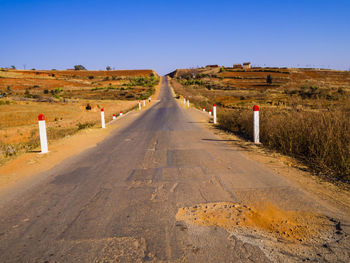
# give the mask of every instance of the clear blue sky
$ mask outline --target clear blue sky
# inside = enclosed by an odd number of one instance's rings
[[[191,0],[159,1],[155,0],[135,1],[101,0],[97,1],[81,0],[35,0],[31,1],[19,0],[0,0],[0,67],[14,65],[19,68],[53,69],[65,69],[79,63],[90,69],[103,69],[108,65],[120,69],[151,68],[163,75],[177,68],[194,67],[209,64],[217,64],[229,66],[237,62],[251,61],[253,65],[270,66],[304,66],[326,67],[349,70],[350,66],[350,0],[281,0],[197,1]]]

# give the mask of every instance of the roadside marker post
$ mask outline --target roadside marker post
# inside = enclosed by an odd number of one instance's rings
[[[47,153],[48,153],[48,149],[47,136],[46,129],[45,118],[43,114],[41,114],[38,116],[39,126],[39,132],[40,138],[41,152],[42,154]]]
[[[151,102],[151,97],[150,98],[149,96],[148,101]]]
[[[210,109],[209,111],[209,115],[211,116],[212,115],[212,111]]]
[[[101,124],[102,128],[105,128],[105,121],[104,110],[105,109],[101,108]]]
[[[259,107],[258,105],[254,105],[253,108],[253,133],[254,131],[253,137],[254,139],[254,143],[258,144],[260,143],[259,132]]]
[[[146,104],[146,100],[143,100],[143,105],[145,108]]]
[[[114,113],[113,115],[113,120],[117,119],[116,118],[116,115]]]
[[[139,106],[139,110],[141,110],[141,101],[139,101],[138,106]]]
[[[216,109],[216,105],[214,102],[213,107],[213,123],[216,124],[217,122]]]
[[[183,102],[184,102],[185,105],[186,103],[186,99],[185,97]]]
[[[203,108],[203,112],[205,112],[206,111],[204,107]]]
[[[190,105],[190,102],[188,98],[187,102],[187,106],[189,109]]]
[[[123,111],[120,111],[120,114],[118,115],[122,116],[123,115]]]

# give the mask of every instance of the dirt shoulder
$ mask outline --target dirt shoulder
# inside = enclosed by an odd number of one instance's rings
[[[49,154],[40,154],[40,149],[39,148],[34,151],[19,155],[19,156],[0,167],[0,191],[24,179],[44,172],[52,168],[67,159],[82,152],[87,149],[93,147],[110,135],[111,132],[117,129],[124,127],[139,115],[139,111],[134,110],[121,117],[107,125],[106,129],[96,128],[82,130],[71,136],[66,136],[65,138],[57,140],[49,144]],[[158,97],[160,90],[160,84],[156,86],[156,91],[154,95],[151,96],[152,100],[149,105],[148,101],[146,107],[142,107],[143,111],[151,107],[157,103],[156,97]]]

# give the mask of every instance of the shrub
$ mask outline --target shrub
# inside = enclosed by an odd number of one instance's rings
[[[292,96],[293,95],[297,95],[301,97],[303,99],[311,99],[315,100],[316,99],[337,100],[347,95],[345,91],[341,88],[337,89],[331,89],[333,90],[326,88],[320,89],[320,88],[316,86],[312,86],[306,87],[308,86],[303,86],[298,90],[285,90],[284,93]]]
[[[272,85],[272,78],[270,74],[268,74],[266,79],[266,83],[270,85],[271,83]]]
[[[95,76],[88,76],[88,80],[89,78],[90,80],[95,78],[93,77]]]
[[[86,70],[86,68],[82,65],[74,65],[74,70]]]
[[[87,122],[83,123],[79,123],[77,124],[78,130],[80,130],[93,127],[95,124],[94,122]]]
[[[30,94],[29,89],[26,89],[24,95],[26,98],[32,98],[32,94]]]
[[[154,77],[145,77],[141,76],[139,77],[133,77],[129,78],[130,83],[128,84],[123,85],[126,86],[138,86],[149,87],[153,87],[159,83],[159,78],[152,76]]]
[[[0,105],[9,105],[11,102],[7,100],[6,101],[0,100]]]
[[[55,94],[57,94],[61,92],[63,92],[63,88],[55,88],[54,91]]]

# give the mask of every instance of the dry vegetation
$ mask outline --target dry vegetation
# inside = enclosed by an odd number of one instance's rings
[[[73,70],[61,71],[28,71],[1,69],[0,74],[0,165],[22,152],[31,151],[39,146],[39,137],[37,123],[37,114],[44,113],[47,122],[48,136],[49,141],[71,135],[82,129],[93,127],[100,123],[100,108],[104,108],[107,121],[111,120],[113,114],[117,114],[121,111],[125,112],[136,106],[138,100],[147,98],[153,94],[159,81],[157,74],[151,70],[92,71],[77,71]]]
[[[215,101],[220,108],[218,119],[220,127],[248,139],[252,138],[252,106],[257,103],[261,109],[261,142],[265,146],[297,158],[305,163],[315,172],[326,177],[332,181],[339,180],[350,182],[350,72],[343,71],[302,69],[256,68],[247,70],[227,68],[178,70],[172,74],[173,78],[172,84],[177,94],[187,97],[195,106],[210,108]]]

